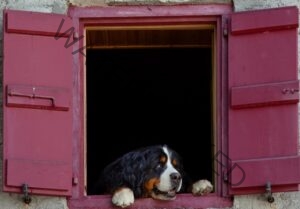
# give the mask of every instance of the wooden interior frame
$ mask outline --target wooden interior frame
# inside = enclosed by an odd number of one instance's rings
[[[74,25],[79,37],[84,37],[86,33],[86,28],[99,27],[103,28],[106,27],[111,28],[117,26],[125,29],[139,27],[146,28],[155,25],[162,25],[158,27],[181,25],[182,28],[192,25],[200,26],[203,25],[212,25],[215,29],[214,65],[215,71],[215,89],[214,102],[216,111],[213,114],[224,116],[216,118],[216,141],[218,149],[224,154],[226,154],[226,129],[226,123],[224,119],[226,112],[222,107],[224,102],[223,98],[225,93],[224,87],[226,84],[226,76],[224,72],[226,69],[226,62],[223,56],[226,51],[226,46],[223,35],[223,27],[227,24],[225,19],[222,15],[230,14],[231,10],[230,5],[219,5],[212,7],[205,5],[187,5],[185,6],[166,6],[168,7],[157,6],[151,7],[152,14],[145,13],[149,8],[141,6],[135,7],[136,6],[108,8],[91,8],[87,9],[79,8],[70,8],[69,14],[73,19]],[[80,84],[75,87],[73,91],[75,100],[79,108],[74,114],[83,119],[75,122],[74,126],[77,130],[78,135],[73,138],[77,140],[73,147],[74,157],[74,186],[72,198],[68,202],[70,208],[77,208],[87,206],[96,206],[108,208],[112,208],[110,197],[105,195],[97,196],[86,196],[85,191],[85,179],[86,173],[84,156],[86,151],[85,148],[85,102],[81,102],[85,100],[85,56],[86,40],[85,38],[75,44],[74,47],[81,52],[74,54],[74,60],[73,70],[75,73],[75,78]],[[232,201],[228,198],[224,198],[227,194],[227,187],[219,173],[216,173],[217,183],[217,188],[216,193],[203,197],[195,197],[189,194],[178,195],[177,199],[168,203],[146,199],[137,200],[132,208],[137,208],[142,207],[151,208],[156,207],[173,208],[178,206],[195,208],[204,207],[228,207],[232,205]],[[228,162],[225,156],[217,160],[216,166],[218,171],[222,171],[222,166]],[[131,15],[127,15],[130,10]]]
[[[207,32],[209,31],[213,33],[215,29],[213,25],[150,25],[146,26],[115,26],[107,27],[108,26],[101,27],[86,27],[86,49],[108,49],[119,48],[117,49],[126,48],[126,49],[133,48],[160,48],[179,47],[177,48],[186,47],[190,48],[197,47],[211,47],[213,38],[207,36],[211,34]],[[172,40],[170,44],[170,36],[175,32],[177,32],[176,40]],[[188,41],[186,36],[182,38],[186,40],[180,40],[183,33],[190,34]],[[158,40],[162,40],[161,42]]]

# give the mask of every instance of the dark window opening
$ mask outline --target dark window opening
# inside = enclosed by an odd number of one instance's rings
[[[215,144],[213,138],[213,104],[212,100],[213,88],[213,66],[212,61],[213,57],[212,47],[191,47],[182,45],[173,47],[147,47],[101,48],[87,49],[86,72],[87,135],[87,195],[95,195],[90,190],[97,180],[99,174],[105,166],[127,152],[144,146],[160,144],[167,144],[182,156],[185,169],[194,180],[207,179],[214,182],[214,163],[212,158]],[[212,36],[212,32],[208,31],[206,35]],[[179,36],[183,40],[187,40],[183,36]]]

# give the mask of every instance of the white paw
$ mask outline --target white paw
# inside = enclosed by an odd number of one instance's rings
[[[122,207],[122,208],[127,207],[134,203],[134,195],[131,189],[127,188],[121,188],[114,193],[112,198],[112,202],[114,205]]]
[[[209,193],[212,192],[213,188],[213,187],[210,181],[206,180],[200,180],[196,182],[193,185],[192,189],[192,193],[195,195],[204,195]]]

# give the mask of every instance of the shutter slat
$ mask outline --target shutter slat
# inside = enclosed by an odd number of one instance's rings
[[[298,103],[299,99],[299,81],[287,81],[289,82],[271,83],[255,85],[249,85],[238,87],[232,87],[231,92],[231,108],[238,108],[259,107],[269,105],[277,105],[291,103]]]
[[[287,185],[294,184],[294,182],[300,182],[300,157],[296,156],[291,157],[273,158],[267,159],[269,158],[261,159],[255,159],[247,161],[233,161],[232,164],[233,169],[231,173],[232,177],[232,181],[231,184],[234,189],[238,188],[257,187],[264,185],[268,182],[272,184],[275,183],[275,185]],[[286,172],[291,170],[296,172]],[[237,166],[234,169],[234,165],[239,165]],[[259,171],[259,175],[257,175],[257,171]],[[254,167],[258,170],[253,170]]]
[[[32,86],[26,85],[8,85],[6,91],[7,102],[7,106],[16,107],[44,109],[67,111],[70,106],[69,102],[70,93],[68,89],[49,87]]]
[[[67,190],[69,182],[65,180],[69,178],[68,174],[70,173],[69,168],[71,167],[70,162],[54,161],[29,160],[28,160],[7,159],[7,185],[9,186],[18,187],[26,182],[30,188],[57,190]],[[21,170],[22,175],[16,175],[17,172],[18,174]]]
[[[285,7],[287,8],[270,9],[266,14],[265,10],[257,11],[240,12],[232,15],[231,28],[231,34],[247,34],[255,32],[255,33],[265,31],[276,30],[280,29],[297,28],[298,26],[298,16],[296,7]]]
[[[62,35],[67,38],[68,34],[62,34],[66,31],[71,27],[72,27],[72,23],[71,19],[63,15],[48,13],[50,14],[31,12],[17,11],[11,10],[6,13],[6,33],[17,33],[21,34],[42,35],[50,36],[54,37],[58,31],[58,35]],[[59,27],[61,22],[63,22],[61,30]]]

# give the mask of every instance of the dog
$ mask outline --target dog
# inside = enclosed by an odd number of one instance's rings
[[[135,198],[151,198],[161,200],[174,200],[177,193],[191,193],[195,195],[203,195],[212,192],[213,188],[212,184],[207,180],[202,180],[192,183],[188,176],[183,169],[182,160],[177,152],[166,145],[155,145],[138,149],[130,152],[124,155],[105,167],[100,176],[99,180],[94,189],[94,193],[99,194],[112,194],[112,204],[123,208],[129,206],[134,203]]]

